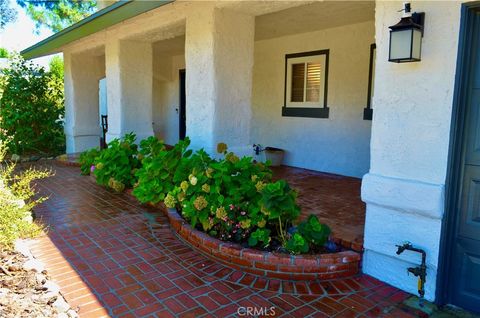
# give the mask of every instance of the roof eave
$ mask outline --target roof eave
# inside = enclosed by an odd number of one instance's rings
[[[52,54],[60,52],[62,47],[72,42],[102,30],[143,13],[159,7],[174,1],[175,0],[147,1],[143,1],[121,0],[95,13],[73,25],[21,51],[20,54],[26,59],[30,59]]]

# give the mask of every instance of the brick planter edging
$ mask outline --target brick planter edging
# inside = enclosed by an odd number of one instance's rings
[[[343,251],[335,253],[312,255],[293,255],[264,251],[248,248],[244,248],[238,244],[218,240],[201,231],[192,228],[175,209],[168,209],[162,203],[154,206],[163,212],[168,218],[171,226],[182,241],[209,257],[230,267],[256,275],[288,280],[312,280],[317,279],[324,280],[352,276],[358,273],[361,259],[361,255],[353,251]],[[132,190],[128,188],[127,193],[133,197]]]
[[[81,165],[78,161],[67,159],[69,158],[61,158],[57,157],[56,159],[55,157],[55,162],[59,164],[64,166],[75,167],[81,167]]]
[[[194,229],[188,224],[184,220],[175,209],[167,209],[163,209],[169,219],[171,226],[184,241],[191,246],[199,250],[208,256],[231,267],[260,276],[266,276],[270,278],[275,278],[291,280],[307,280],[320,279],[324,280],[329,279],[352,276],[358,273],[360,261],[360,254],[353,251],[344,251],[336,253],[313,255],[293,255],[262,251],[249,248],[243,248],[238,244],[222,241],[212,237],[201,231]]]

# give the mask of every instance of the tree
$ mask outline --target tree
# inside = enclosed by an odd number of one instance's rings
[[[0,58],[7,58],[9,57],[9,53],[7,49],[0,47]]]
[[[13,22],[15,21],[17,16],[17,12],[12,8],[10,6],[10,0],[0,0],[0,30],[4,28],[7,23]]]
[[[44,68],[24,60],[17,55],[11,59],[10,66],[3,70],[3,76],[2,83],[3,93],[0,100],[0,139],[6,141],[11,152],[18,154],[58,154],[64,152],[64,142],[63,125],[60,119],[64,113],[63,81],[59,80],[52,72],[48,72]]]
[[[79,21],[93,13],[96,8],[96,0],[86,0],[82,1],[76,0],[17,0],[17,3],[26,10],[27,15],[35,21],[36,25],[36,31],[38,32],[41,26],[45,26],[55,32],[57,32]],[[7,0],[0,0],[1,1],[9,1]]]
[[[63,59],[59,56],[57,55],[52,58],[49,63],[49,70],[51,74],[62,81],[63,81],[64,73],[64,64]]]

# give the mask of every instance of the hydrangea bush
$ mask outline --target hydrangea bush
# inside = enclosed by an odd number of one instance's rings
[[[164,200],[166,195],[173,187],[173,183],[174,175],[180,165],[182,158],[188,158],[192,152],[187,150],[190,141],[187,139],[178,143],[170,150],[166,150],[162,142],[162,146],[152,140],[148,148],[144,143],[143,149],[151,149],[151,151],[147,151],[141,154],[141,167],[137,171],[135,175],[138,181],[133,190],[133,194],[140,202],[145,203],[151,202],[155,204]]]
[[[136,181],[135,172],[140,166],[140,162],[137,157],[138,153],[138,147],[135,143],[137,137],[132,133],[126,135],[121,139],[114,139],[109,143],[107,148],[100,151],[98,155],[94,158],[95,168],[93,173],[96,177],[97,183],[110,188],[117,192],[122,192],[125,188],[132,187]],[[86,153],[84,156],[87,157]]]
[[[99,156],[100,152],[101,151],[97,148],[93,148],[91,149],[86,151],[80,154],[79,159],[80,166],[82,175],[88,175],[93,172],[92,166],[93,167],[95,167],[95,161],[98,156]]]
[[[317,217],[312,215],[305,221],[299,223],[300,208],[296,202],[297,193],[291,188],[285,180],[272,181],[272,172],[268,164],[254,162],[251,157],[240,158],[228,150],[227,144],[219,143],[216,150],[222,155],[222,159],[214,159],[203,150],[194,152],[188,149],[190,142],[188,138],[178,143],[171,149],[167,149],[162,142],[153,137],[143,140],[139,153],[134,146],[132,136],[127,135],[124,140],[111,142],[106,150],[102,150],[95,160],[95,174],[99,183],[120,191],[133,185],[133,195],[142,203],[157,203],[162,202],[169,208],[175,208],[193,227],[221,240],[236,242],[243,245],[263,249],[285,251],[295,254],[321,251],[328,239],[330,228],[319,222]],[[121,182],[120,186],[110,181]],[[87,162],[84,169],[88,169]]]

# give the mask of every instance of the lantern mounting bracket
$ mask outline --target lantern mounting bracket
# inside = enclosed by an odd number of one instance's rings
[[[413,22],[421,27],[421,32],[423,38],[424,32],[425,14],[424,12],[414,12],[413,14],[412,12],[411,18]]]

